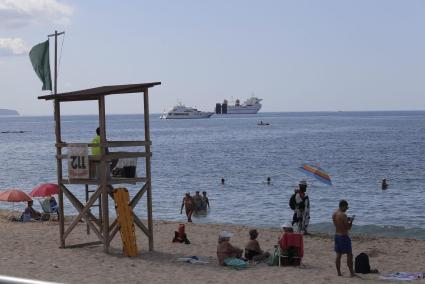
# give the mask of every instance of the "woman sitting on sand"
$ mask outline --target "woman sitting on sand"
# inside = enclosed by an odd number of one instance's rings
[[[219,265],[225,266],[225,260],[231,258],[241,258],[242,256],[242,249],[235,247],[230,244],[230,238],[234,235],[231,233],[226,231],[222,231],[219,235],[217,250],[217,257]]]
[[[22,216],[22,218],[25,222],[25,216],[27,216],[31,218],[32,219],[36,220],[40,220],[42,216],[43,215],[32,207],[33,205],[33,201],[31,200],[27,202],[27,207],[26,207],[24,212]]]
[[[253,229],[249,231],[250,239],[246,245],[245,248],[245,257],[247,260],[260,261],[266,260],[270,255],[268,252],[264,252],[260,247],[259,243],[257,240],[258,235],[258,231],[255,229]]]

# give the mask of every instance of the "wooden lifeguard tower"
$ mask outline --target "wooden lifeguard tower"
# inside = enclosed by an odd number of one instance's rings
[[[114,185],[131,184],[144,184],[132,198],[129,205],[134,209],[145,193],[147,197],[147,227],[133,211],[134,224],[140,228],[149,239],[149,251],[153,250],[152,190],[151,185],[151,145],[150,134],[148,89],[162,83],[158,82],[137,84],[106,86],[70,92],[43,96],[39,96],[38,99],[54,100],[54,111],[56,142],[57,182],[60,187],[59,201],[60,248],[73,247],[78,247],[86,245],[103,244],[104,251],[108,252],[111,241],[120,229],[116,219],[110,225],[108,199],[113,197],[111,193]],[[105,96],[109,95],[128,94],[131,93],[143,93],[144,115],[144,141],[106,141],[106,135]],[[90,101],[98,101],[100,137],[100,144],[82,143],[63,143],[61,137],[61,116],[60,109],[61,103],[81,101]],[[74,147],[78,145],[88,147],[100,147],[100,155],[92,155],[88,156],[90,163],[97,163],[97,175],[86,178],[70,178],[63,173],[63,162],[70,157],[61,151],[67,147]],[[145,175],[141,177],[123,178],[110,176],[110,161],[121,158],[145,158]],[[99,239],[99,241],[79,244],[66,245],[66,239],[82,218]],[[66,186],[70,184],[91,185],[97,185],[97,188],[84,205]],[[64,201],[64,194],[79,213],[67,228],[65,228]],[[114,147],[144,147],[144,151],[124,152],[110,152],[106,149]],[[99,217],[94,216],[90,210],[96,200],[100,200],[100,212]]]

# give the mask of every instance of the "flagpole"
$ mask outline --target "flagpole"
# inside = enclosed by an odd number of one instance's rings
[[[54,94],[57,94],[57,37],[60,35],[64,34],[66,32],[62,32],[58,33],[56,29],[54,34],[47,35],[49,36],[47,37],[54,37],[55,39],[55,44],[54,61]]]
[[[62,161],[57,158],[57,183],[60,188],[59,197],[59,224],[60,244],[60,248],[65,248],[65,240],[64,236],[65,232],[64,217],[64,199],[62,187]],[[56,141],[56,145],[62,144],[61,137],[60,109],[59,100],[55,99],[54,102],[54,113],[55,127]],[[54,34],[48,35],[48,37],[55,37],[55,51],[54,58],[55,60],[54,65],[54,95],[58,94],[57,93],[57,37],[65,32],[58,33],[56,29]],[[56,151],[57,156],[62,155],[62,148],[57,146]]]

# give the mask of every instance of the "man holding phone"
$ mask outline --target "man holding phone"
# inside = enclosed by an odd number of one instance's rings
[[[353,258],[351,240],[348,233],[352,226],[353,221],[355,216],[347,217],[346,212],[348,208],[348,202],[345,200],[341,200],[339,203],[339,209],[334,212],[332,216],[333,222],[335,226],[335,246],[336,258],[335,262],[338,276],[342,276],[340,268],[341,264],[341,258],[342,254],[347,254],[347,265],[350,271],[351,276],[355,276],[353,268]]]

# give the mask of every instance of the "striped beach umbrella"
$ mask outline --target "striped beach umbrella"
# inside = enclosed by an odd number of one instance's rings
[[[322,182],[328,185],[332,185],[332,183],[330,175],[327,173],[321,168],[320,167],[309,164],[303,164],[299,169],[299,170],[312,176]]]

